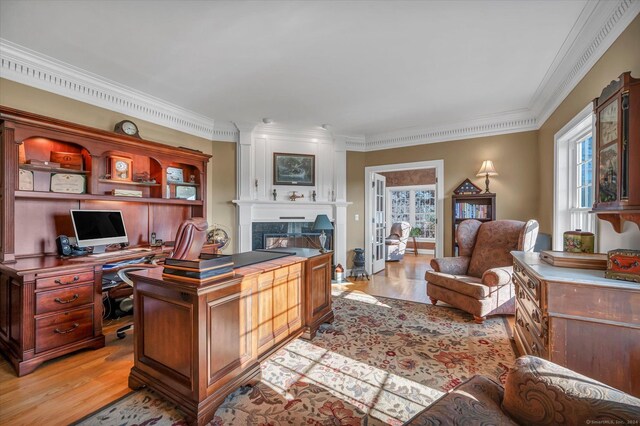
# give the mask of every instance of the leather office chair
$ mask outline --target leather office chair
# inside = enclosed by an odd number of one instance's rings
[[[176,234],[174,249],[169,256],[171,258],[185,260],[193,260],[198,259],[206,240],[208,225],[206,219],[199,217],[185,220],[181,223]],[[133,288],[133,281],[128,277],[128,273],[138,270],[159,267],[152,259],[151,263],[131,264],[124,267],[117,271],[118,277],[124,282]],[[133,327],[133,321],[117,329],[116,334],[118,338],[125,338],[125,332]],[[133,294],[129,297],[133,300]]]

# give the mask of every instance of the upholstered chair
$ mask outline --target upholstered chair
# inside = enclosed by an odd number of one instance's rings
[[[390,235],[385,240],[385,248],[386,252],[385,261],[398,261],[403,258],[410,232],[412,228],[411,224],[407,222],[399,222],[397,223],[393,223],[390,230]]]
[[[534,219],[526,222],[510,220],[501,220],[482,223],[474,219],[462,221],[458,226],[456,236],[459,249],[459,257],[438,258],[431,260],[432,271],[427,271],[425,277],[427,284],[427,294],[434,305],[441,301],[472,314],[477,323],[482,323],[487,315],[515,314],[515,297],[514,286],[511,279],[513,261],[510,252],[515,250],[522,251],[533,251],[538,232],[538,223]]]

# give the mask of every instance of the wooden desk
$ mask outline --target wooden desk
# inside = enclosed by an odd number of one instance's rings
[[[332,320],[330,284],[331,253],[320,253],[316,250],[294,249],[297,254],[237,268],[235,278],[199,284],[163,279],[161,268],[132,272],[130,276],[134,282],[134,364],[129,377],[129,386],[134,389],[148,386],[179,406],[190,422],[203,425],[212,419],[217,408],[231,392],[243,385],[257,383],[260,379],[260,362],[303,332],[310,338],[314,335],[320,323]]]
[[[514,259],[513,277],[516,294],[516,317],[514,332],[517,347],[522,354],[530,354],[547,359],[635,396],[640,396],[640,286],[635,283],[604,278],[604,271],[554,267],[541,260],[538,253],[512,252]]]
[[[5,354],[19,377],[30,373],[44,361],[82,349],[96,349],[104,346],[104,337],[102,333],[102,268],[104,264],[143,257],[146,253],[134,253],[104,258],[61,258],[57,256],[41,256],[18,259],[15,263],[0,264],[0,349]],[[160,247],[147,254],[159,253],[163,251]]]

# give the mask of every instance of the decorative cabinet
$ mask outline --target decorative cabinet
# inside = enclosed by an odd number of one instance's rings
[[[541,357],[595,379],[635,396],[640,396],[640,312],[637,308],[640,304],[640,287],[634,283],[603,278],[605,271],[557,267],[547,264],[541,260],[538,253],[512,252],[514,258],[513,279],[516,296],[516,317],[514,327],[514,338],[520,355],[527,354]]]
[[[135,246],[148,244],[152,232],[157,238],[168,241],[173,239],[178,226],[185,219],[196,216],[206,217],[206,167],[211,156],[194,150],[173,147],[58,120],[0,106],[0,124],[1,138],[0,159],[3,166],[0,170],[0,263],[14,262],[18,258],[56,254],[55,238],[59,235],[74,235],[69,213],[69,209],[113,209],[123,211],[130,245]]]
[[[452,195],[452,250],[453,256],[458,256],[458,247],[456,239],[456,233],[457,227],[463,220],[472,219],[478,220],[482,222],[486,222],[496,220],[496,193],[481,193],[483,194]]]
[[[640,226],[640,167],[636,166],[640,163],[640,79],[632,78],[630,72],[625,72],[616,80],[611,82],[593,102],[596,117],[595,130],[596,151],[595,184],[595,201],[593,207],[599,218],[611,222],[616,232],[621,232],[624,220],[632,220]]]
[[[100,280],[102,270],[92,264],[88,266],[76,266],[75,269],[30,271],[23,274],[0,270],[0,346],[7,356],[19,377],[31,372],[44,361],[81,349],[90,348],[99,348],[104,346],[104,337],[102,333],[102,296]]]

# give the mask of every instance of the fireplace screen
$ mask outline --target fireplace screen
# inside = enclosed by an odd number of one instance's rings
[[[264,249],[285,248],[307,248],[320,249],[320,244],[319,240],[320,232],[313,230],[313,222],[254,222],[252,228],[253,239],[252,237],[252,250]],[[324,231],[327,238],[325,248],[333,251],[333,231]]]

